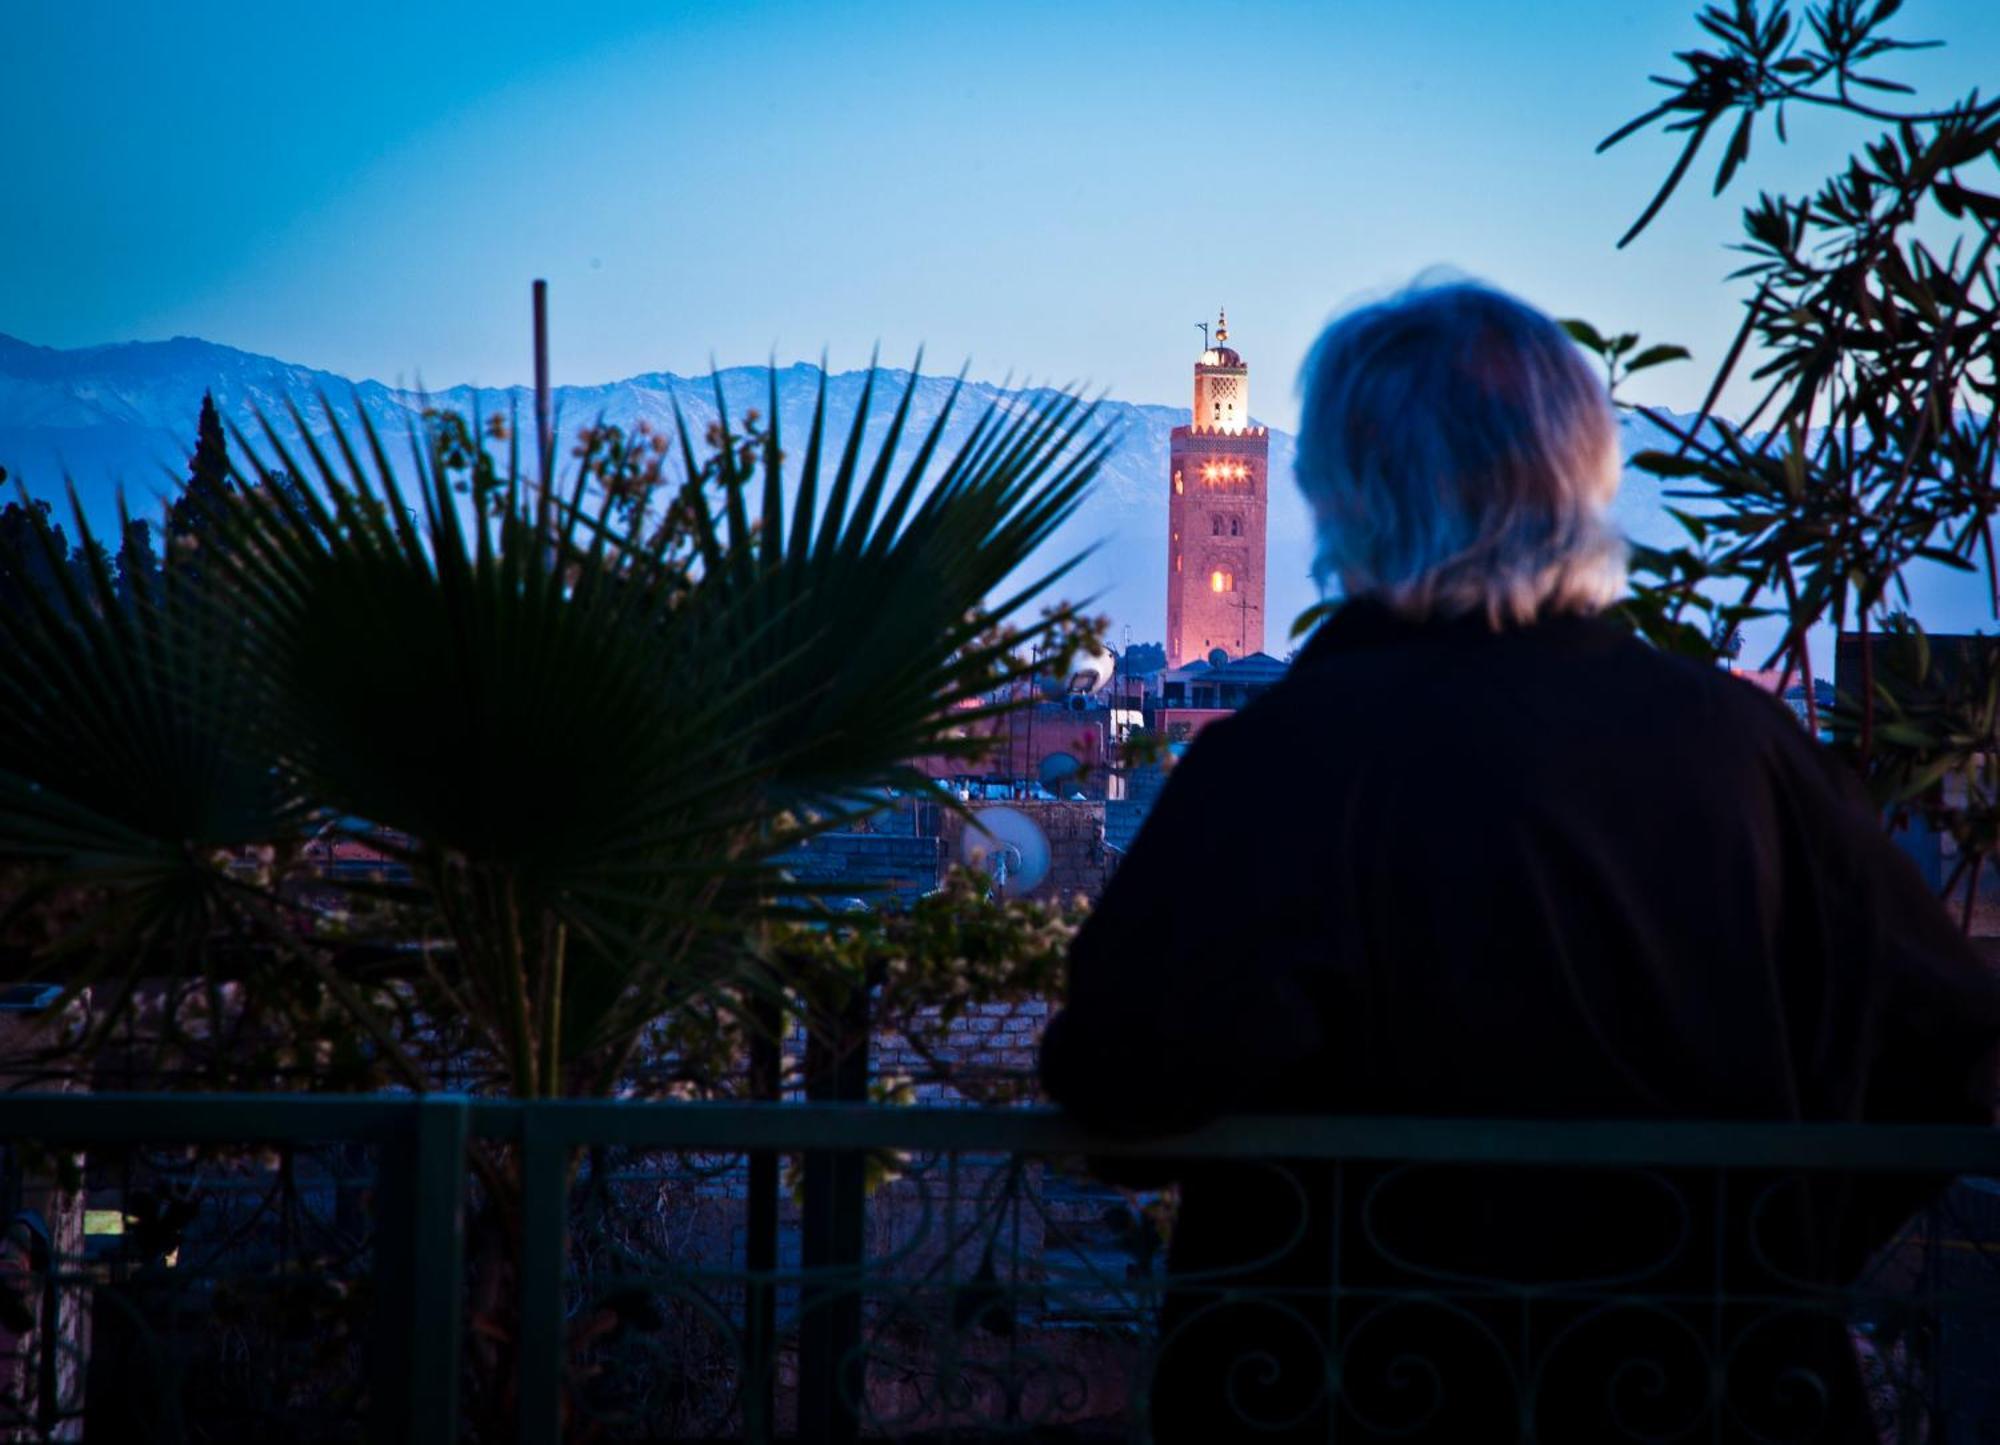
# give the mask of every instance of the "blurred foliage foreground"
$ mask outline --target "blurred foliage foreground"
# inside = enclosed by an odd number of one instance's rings
[[[1875,133],[1808,196],[1761,194],[1743,211],[1743,321],[1694,419],[1637,407],[1671,443],[1634,454],[1631,464],[1661,481],[1686,540],[1674,548],[1632,547],[1633,583],[1620,614],[1659,646],[1714,663],[1740,654],[1746,628],[1777,634],[1768,656],[1748,659],[1796,686],[1807,726],[1833,740],[1866,779],[1892,827],[1918,820],[1950,841],[1942,884],[1971,926],[1975,897],[2000,845],[2000,639],[1982,635],[1932,643],[1911,616],[1913,572],[1927,567],[1976,574],[2000,617],[2000,563],[1993,538],[2000,408],[2000,101],[1972,94],[1934,107],[1882,71],[1898,54],[1930,45],[1891,36],[1901,0],[1835,0],[1809,6],[1739,0],[1698,14],[1709,45],[1677,54],[1678,74],[1653,77],[1666,96],[1603,140],[1601,150],[1652,127],[1684,138],[1673,166],[1621,243],[1635,239],[1668,202],[1711,137],[1725,137],[1712,186],[1718,195],[1741,175],[1760,131],[1784,143],[1790,116],[1839,117]],[[1571,336],[1601,359],[1614,390],[1633,372],[1687,355],[1570,321]],[[1828,629],[1852,636],[1840,692],[1823,712],[1819,682],[1832,669],[1811,643]],[[1732,421],[1713,411],[1726,383],[1739,376],[1753,383],[1751,411]]]
[[[992,699],[1102,630],[1069,605],[1037,605],[1067,568],[1034,574],[1031,557],[1076,507],[1109,445],[1089,406],[1068,393],[990,406],[955,452],[941,449],[950,410],[906,437],[914,378],[869,447],[870,396],[845,437],[825,435],[825,381],[788,486],[773,380],[771,419],[719,417],[699,447],[680,417],[672,434],[587,427],[559,485],[553,454],[524,463],[513,420],[431,413],[400,468],[376,434],[292,422],[231,446],[207,401],[188,484],[166,520],[164,548],[128,516],[115,557],[97,542],[71,499],[81,543],[72,551],[40,507],[16,503],[0,531],[0,938],[16,975],[64,987],[34,1058],[9,1039],[8,1082],[18,1088],[86,1075],[101,1088],[454,1089],[516,1097],[866,1097],[868,1039],[888,1031],[967,1092],[1019,1090],[1023,1079],[956,1077],[951,1026],[972,1005],[1048,996],[1070,931],[1062,909],[997,900],[971,875],[904,911],[832,912],[789,889],[779,856],[826,831],[857,826],[903,789],[932,789],[910,760],[977,752]],[[476,1434],[506,1439],[521,1334],[522,1160],[511,1145],[473,1141],[468,1261]],[[66,1188],[104,1181],[51,1159]],[[211,1162],[220,1179],[243,1163],[226,1149]]]
[[[679,417],[671,434],[587,427],[558,486],[553,455],[524,460],[511,419],[433,413],[400,468],[377,435],[292,422],[230,447],[208,403],[190,476],[157,555],[137,522],[110,557],[77,513],[74,554],[41,508],[14,505],[0,541],[0,937],[21,973],[92,997],[40,1064],[57,1072],[114,1048],[128,1084],[250,1088],[456,1087],[523,1097],[741,1091],[746,1047],[873,987],[888,1025],[936,1031],[972,1002],[1047,991],[1067,933],[1058,910],[992,900],[970,879],[907,916],[823,914],[786,894],[776,855],[876,812],[893,790],[929,787],[909,760],[978,749],[966,725],[1039,654],[1065,656],[1098,628],[1071,606],[1037,605],[1067,568],[1023,577],[1031,556],[1077,505],[1108,444],[1089,407],[1070,394],[991,407],[955,453],[940,452],[948,414],[906,436],[913,381],[871,448],[866,397],[847,437],[826,436],[824,383],[789,487],[776,419],[720,417],[699,445]]]

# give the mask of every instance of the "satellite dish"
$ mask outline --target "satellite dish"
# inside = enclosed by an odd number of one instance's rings
[[[1065,751],[1053,751],[1043,758],[1038,767],[1038,781],[1052,792],[1060,794],[1060,785],[1077,777],[1083,771],[1083,765],[1075,756]]]
[[[961,838],[960,860],[989,874],[998,889],[1021,894],[1032,890],[1049,875],[1051,860],[1051,846],[1041,827],[1025,813],[1009,807],[990,807],[976,811]]]
[[[1227,650],[1218,646],[1208,653],[1207,660],[1212,668],[1221,668],[1227,665],[1231,659]]]
[[[1100,691],[1108,684],[1116,672],[1117,660],[1108,650],[1100,649],[1079,658],[1070,676],[1069,687],[1071,692],[1088,694]]]

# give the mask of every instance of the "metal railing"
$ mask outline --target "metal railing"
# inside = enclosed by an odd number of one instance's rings
[[[119,1438],[91,1412],[124,1407],[158,1438],[253,1438],[285,1423],[291,1439],[446,1440],[504,1429],[526,1443],[575,1438],[969,1438],[1092,1422],[1148,1439],[1150,1400],[1177,1348],[1198,1360],[1201,1324],[1258,1305],[1312,1346],[1305,1396],[1230,1402],[1248,1422],[1355,1439],[1433,1424],[1467,1404],[1421,1382],[1364,1393],[1384,1320],[1430,1310],[1493,1355],[1489,1403],[1525,1438],[1535,1434],[1573,1340],[1614,1318],[1646,1316],[1689,1340],[1694,1409],[1751,1411],[1730,1396],[1744,1330],[1809,1309],[1853,1333],[1882,1438],[1942,1441],[1994,1423],[1983,1380],[2000,1382],[2000,1193],[1961,1183],[1853,1282],[1784,1281],[1791,1244],[1740,1258],[1724,1217],[1777,1217],[1788,1179],[1909,1175],[2000,1177],[2000,1131],[1922,1126],[1487,1122],[1301,1116],[1233,1118],[1163,1144],[1096,1138],[1055,1112],[821,1104],[514,1103],[453,1097],[67,1095],[0,1097],[0,1133],[23,1176],[104,1231],[26,1264],[48,1309],[6,1335],[70,1356],[66,1387],[21,1362],[0,1406],[0,1439]],[[1440,1177],[1461,1192],[1472,1168],[1565,1181],[1623,1179],[1660,1206],[1666,1232],[1591,1279],[1563,1282],[1482,1274],[1485,1264],[1399,1260],[1393,1218],[1410,1179]],[[1163,1269],[1160,1193],[1091,1183],[1093,1174],[1138,1176],[1164,1155],[1176,1172],[1234,1180],[1298,1207],[1277,1234],[1328,1252],[1320,1279],[1252,1268],[1170,1280]],[[467,1166],[481,1155],[519,1189],[499,1280],[468,1225],[492,1210],[495,1179]],[[1641,1387],[1631,1435],[1664,1433]],[[1648,1360],[1647,1388],[1676,1368],[1675,1346]],[[755,1199],[750,1181],[777,1177],[777,1201]],[[1687,1438],[1731,1438],[1718,1424]]]

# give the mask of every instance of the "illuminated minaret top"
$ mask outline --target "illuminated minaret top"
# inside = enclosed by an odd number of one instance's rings
[[[1172,430],[1170,464],[1167,654],[1170,667],[1210,659],[1218,650],[1235,659],[1262,650],[1264,634],[1268,436],[1265,428],[1250,424],[1247,364],[1230,346],[1226,311],[1221,313],[1195,364],[1191,424]]]
[[[1193,423],[1199,429],[1230,433],[1240,433],[1248,424],[1248,371],[1239,353],[1227,345],[1229,337],[1225,308],[1219,312],[1212,343],[1203,351],[1195,367]]]

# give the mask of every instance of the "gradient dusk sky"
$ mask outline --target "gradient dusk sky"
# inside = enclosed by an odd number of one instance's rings
[[[1709,200],[1710,155],[1656,226],[1622,254],[1613,244],[1671,161],[1671,142],[1649,135],[1596,158],[1593,144],[1655,94],[1644,78],[1698,38],[1689,0],[1330,0],[1297,4],[510,3],[432,4],[4,0],[1,4],[0,332],[58,347],[188,333],[362,378],[503,383],[527,378],[527,281],[550,278],[556,379],[595,383],[638,372],[829,355],[836,368],[863,364],[874,342],[899,366],[924,342],[930,367],[1096,384],[1125,399],[1183,404],[1199,322],[1225,303],[1266,420],[1291,425],[1296,368],[1317,328],[1342,305],[1440,263],[1512,288],[1543,307],[1693,346],[1698,363],[1653,371],[1639,398],[1691,407],[1735,324],[1741,292],[1723,286],[1741,205],[1759,187],[1801,189],[1867,132],[1836,118],[1795,113],[1789,150],[1763,145],[1724,200]],[[1888,71],[1941,100],[2000,72],[2000,0],[1911,0],[1891,33],[1948,41],[1946,49],[1894,58]]]

